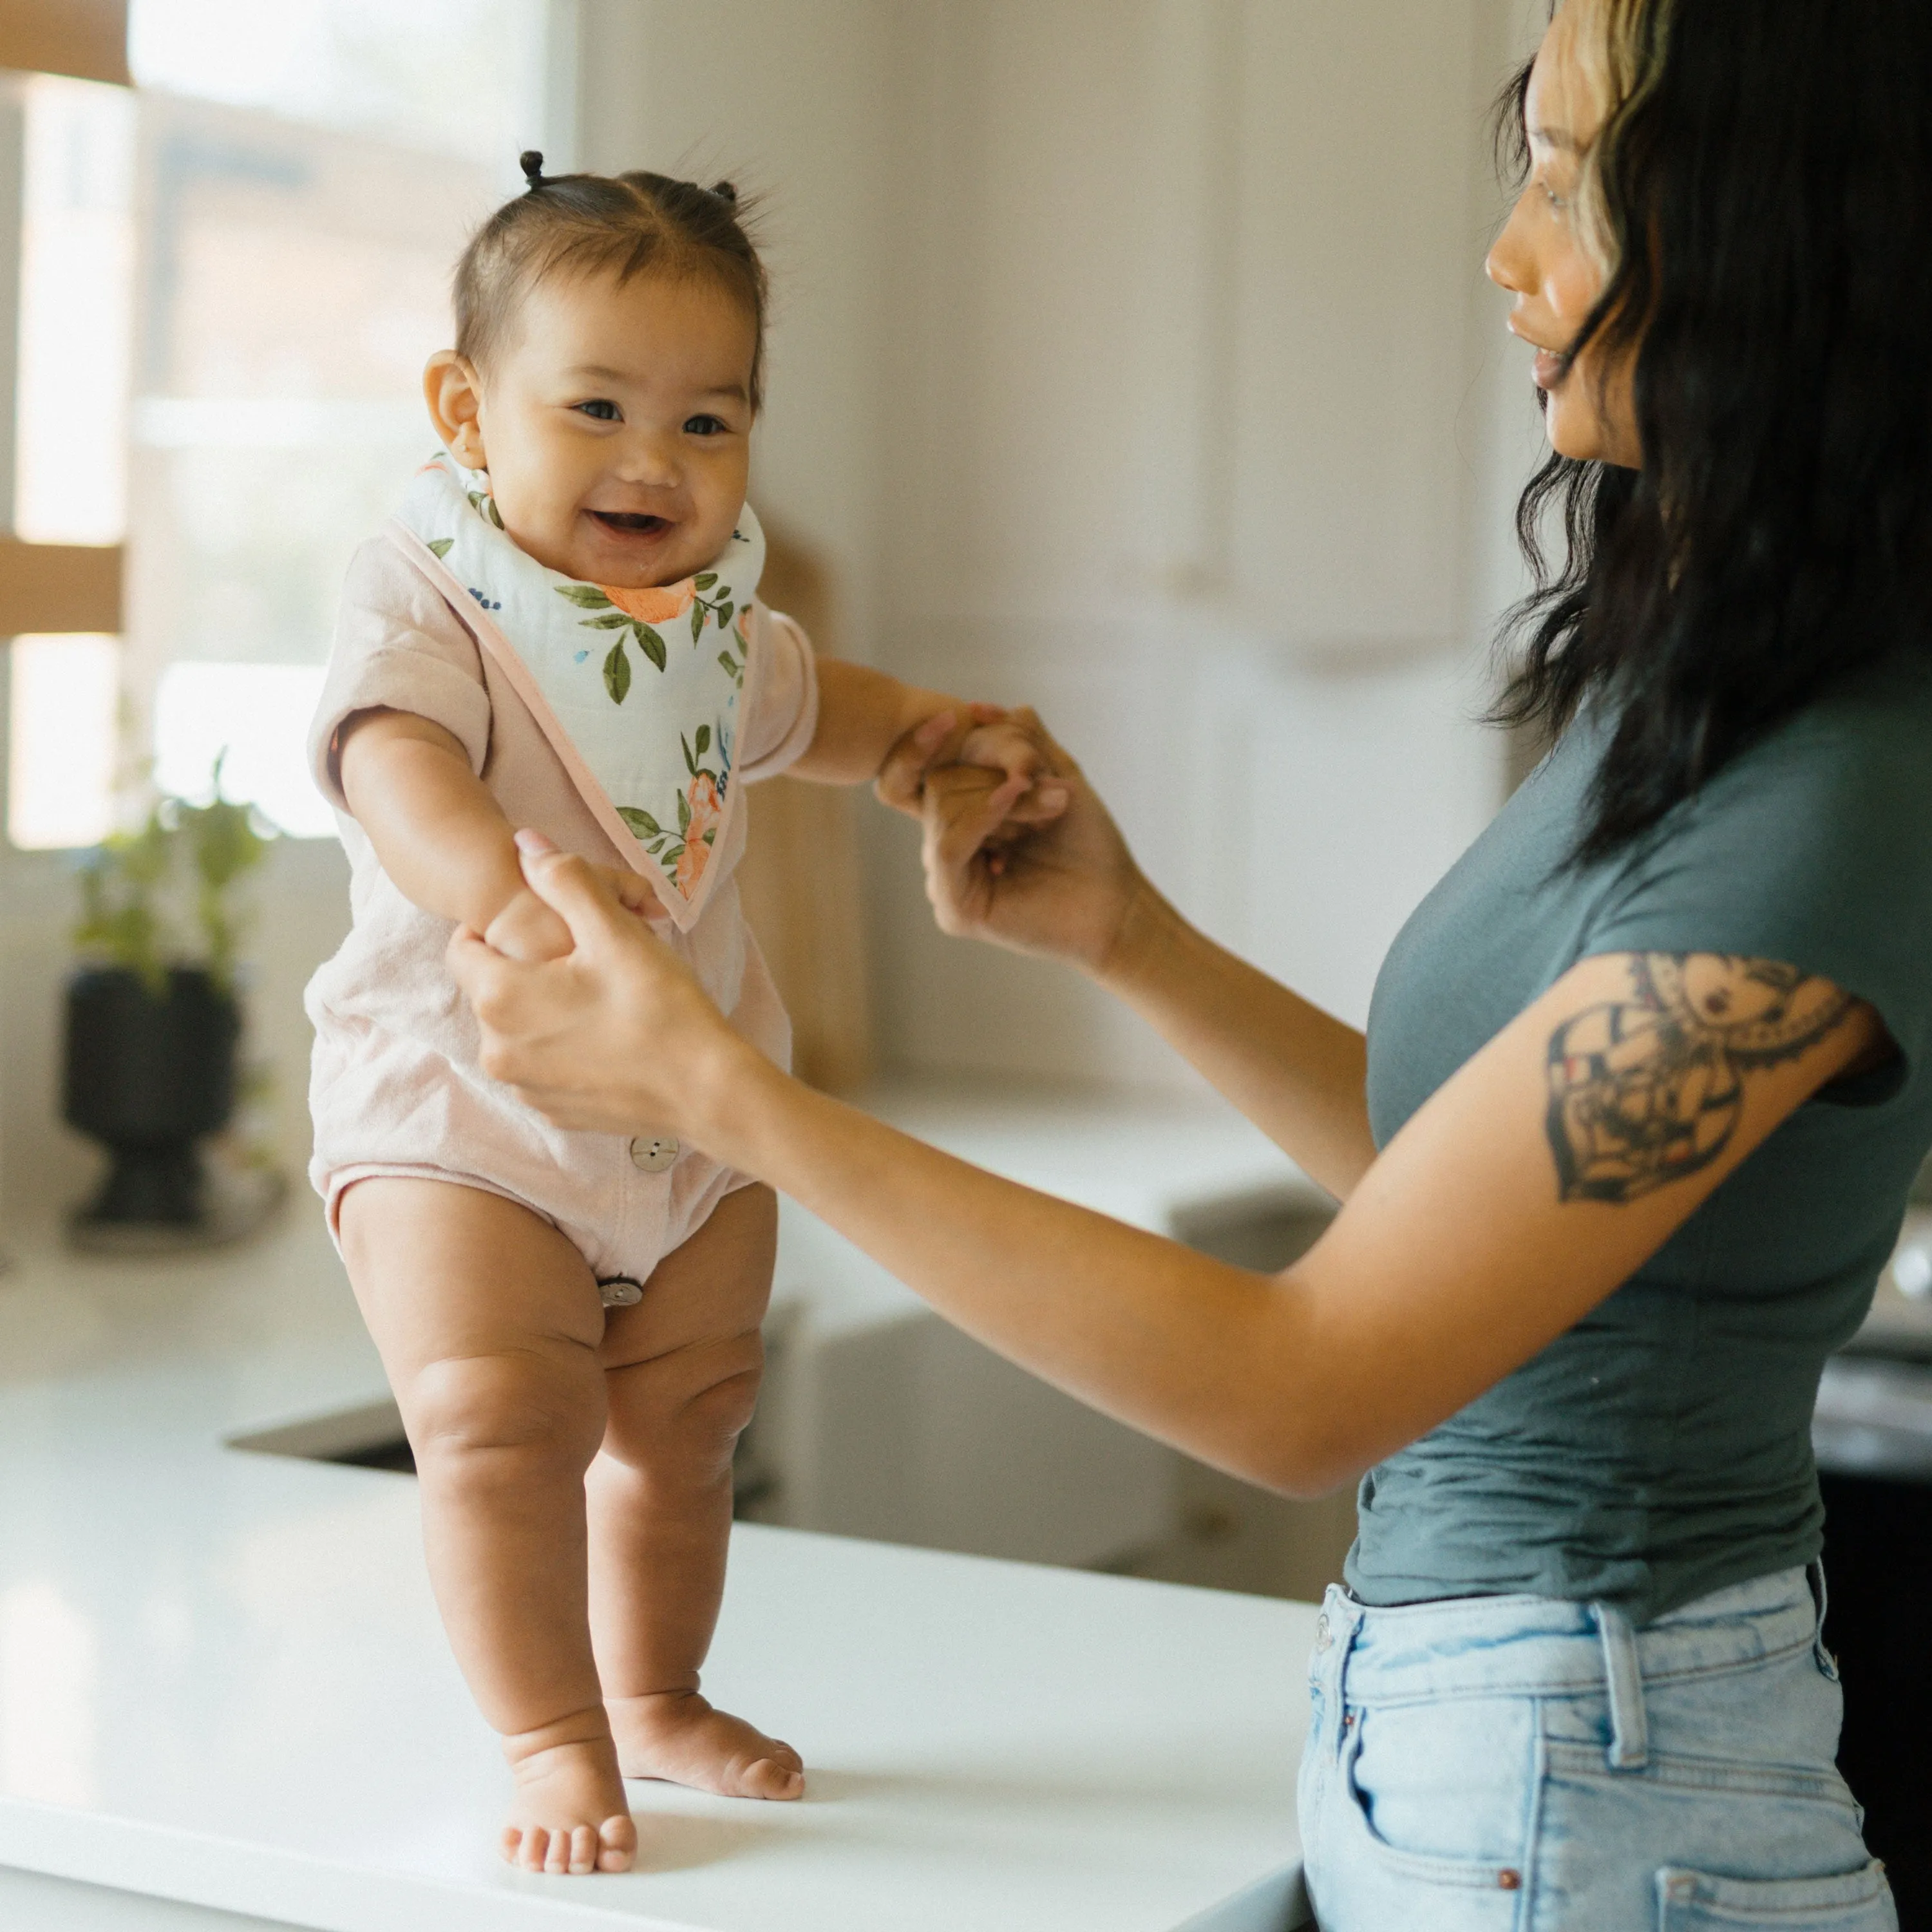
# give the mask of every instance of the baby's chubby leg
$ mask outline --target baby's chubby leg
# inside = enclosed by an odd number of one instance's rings
[[[526,1868],[556,1873],[626,1870],[637,1846],[589,1640],[584,1477],[605,1427],[602,1310],[592,1271],[568,1240],[532,1212],[490,1192],[441,1181],[381,1177],[357,1183],[342,1198],[339,1220],[344,1256],[359,1304],[384,1361],[418,1462],[428,1565],[453,1650],[485,1718],[502,1736],[518,1790],[501,1844],[505,1857]]]
[[[735,1796],[795,1799],[803,1790],[802,1763],[796,1751],[737,1718],[714,1710],[698,1693],[699,1676],[722,1600],[730,1520],[732,1450],[752,1413],[763,1361],[759,1328],[770,1294],[776,1244],[776,1202],[769,1189],[756,1186],[728,1195],[703,1227],[658,1264],[638,1304],[613,1312],[602,1352],[608,1386],[608,1426],[589,1477],[592,1622],[599,1670],[624,1771]]]

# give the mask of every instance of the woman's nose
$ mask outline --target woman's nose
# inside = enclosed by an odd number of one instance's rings
[[[1484,272],[1498,287],[1520,296],[1531,292],[1534,284],[1520,232],[1526,196],[1518,200],[1484,259]]]

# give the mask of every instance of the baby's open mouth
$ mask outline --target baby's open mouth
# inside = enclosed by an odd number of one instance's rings
[[[652,535],[669,530],[671,526],[667,518],[650,514],[602,512],[593,510],[589,513],[608,529],[617,533]]]

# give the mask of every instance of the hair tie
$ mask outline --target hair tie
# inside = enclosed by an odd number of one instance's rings
[[[540,151],[530,150],[522,152],[519,157],[519,165],[525,177],[526,184],[526,192],[533,192],[546,185],[542,173],[543,155]]]
[[[710,190],[712,194],[735,208],[738,198],[737,191],[734,184],[728,179],[716,183]]]

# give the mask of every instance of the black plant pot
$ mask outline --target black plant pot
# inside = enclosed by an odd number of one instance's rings
[[[76,1231],[151,1228],[193,1234],[206,1217],[206,1186],[197,1142],[226,1126],[235,1108],[240,1014],[235,997],[201,969],[172,968],[164,997],[124,968],[83,968],[68,985],[64,1116],[68,1124],[106,1144],[113,1162],[99,1194],[76,1220]]]

